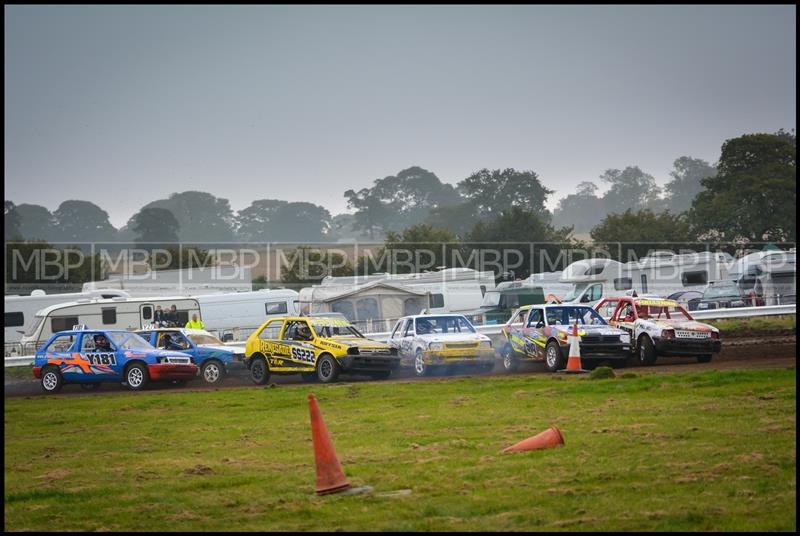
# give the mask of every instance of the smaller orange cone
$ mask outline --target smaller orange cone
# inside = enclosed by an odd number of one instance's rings
[[[503,450],[504,453],[549,448],[559,447],[564,444],[564,440],[560,430],[554,426],[536,435],[522,441]]]
[[[308,395],[311,420],[312,438],[315,456],[316,472],[316,494],[323,494],[340,492],[350,487],[350,484],[345,476],[341,465],[336,455],[334,447],[318,406],[316,399],[313,394]]]
[[[571,339],[568,360],[566,369],[560,370],[557,372],[578,373],[585,373],[589,371],[582,369],[580,354],[580,345],[579,343],[580,339],[578,332],[577,322],[576,321],[573,327],[573,332],[570,338]]]

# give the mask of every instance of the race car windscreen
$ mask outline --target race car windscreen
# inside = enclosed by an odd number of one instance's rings
[[[558,307],[550,307],[546,308],[547,325],[571,325],[577,323],[580,325],[606,325],[607,323],[597,311],[590,307],[564,306]]]
[[[117,349],[121,350],[128,349],[142,348],[143,349],[155,349],[150,343],[137,334],[133,333],[123,333],[118,332],[114,333],[108,333],[109,338],[112,340]]]
[[[312,326],[317,335],[322,338],[335,337],[351,337],[366,338],[356,328],[343,318],[333,317],[327,318],[323,317],[321,318],[313,318],[311,321]]]
[[[425,318],[416,318],[416,334],[436,334],[459,333],[476,333],[475,328],[462,316],[426,316]]]
[[[657,320],[664,319],[693,320],[686,311],[676,303],[672,304],[660,304],[656,305],[652,304],[639,304],[637,312],[640,319],[652,319]]]
[[[196,345],[223,345],[222,341],[216,337],[210,334],[188,334],[188,338]]]

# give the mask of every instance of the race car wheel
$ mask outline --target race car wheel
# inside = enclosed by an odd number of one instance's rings
[[[317,368],[317,376],[322,383],[330,383],[335,381],[339,375],[341,370],[337,361],[329,354],[325,354],[318,359]]]
[[[313,383],[317,381],[318,377],[316,372],[301,372],[301,377],[305,382],[309,383]]]
[[[414,367],[414,371],[415,375],[421,377],[426,375],[430,372],[430,368],[425,364],[423,354],[420,348],[415,352]]]
[[[128,388],[135,391],[143,390],[149,382],[149,375],[145,366],[140,363],[134,363],[126,369],[125,377]]]
[[[654,364],[657,358],[653,344],[649,337],[647,335],[643,335],[639,338],[638,345],[638,354],[639,364],[645,366],[650,366]]]
[[[512,372],[518,369],[519,363],[518,359],[515,357],[512,345],[510,343],[506,343],[501,349],[501,354],[503,361],[503,366],[506,371]]]
[[[566,366],[561,348],[557,342],[552,340],[546,345],[545,355],[546,367],[548,371],[553,372],[564,369]]]
[[[254,358],[250,366],[250,377],[252,382],[257,385],[264,385],[269,381],[270,373],[266,359],[260,356]]]
[[[53,366],[51,366],[44,369],[41,379],[41,388],[47,393],[55,393],[61,390],[64,384],[63,376],[58,368]]]
[[[711,361],[712,360],[713,354],[706,354],[708,355],[703,355],[697,356],[697,361],[700,363],[707,363]]]
[[[80,384],[80,386],[83,390],[88,391],[95,391],[99,389],[101,385],[101,383],[97,382],[92,382],[90,383],[84,383]]]
[[[202,364],[201,371],[201,376],[206,383],[212,385],[216,385],[221,384],[226,373],[223,364],[219,361],[215,359],[209,359]]]

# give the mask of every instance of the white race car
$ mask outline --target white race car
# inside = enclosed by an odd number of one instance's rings
[[[495,357],[489,337],[478,333],[472,325],[463,315],[453,314],[439,314],[437,315],[421,315],[407,316],[399,319],[387,341],[389,345],[398,349],[401,359],[401,365],[412,366],[416,375],[421,376],[428,374],[435,368],[450,365],[477,365],[485,371],[493,370]]]

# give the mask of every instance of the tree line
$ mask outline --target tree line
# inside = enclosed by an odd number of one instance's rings
[[[677,158],[664,189],[658,187],[654,177],[634,165],[602,172],[598,179],[609,187],[601,197],[594,181],[581,181],[574,194],[565,195],[552,213],[545,208],[553,191],[545,187],[534,170],[480,169],[454,185],[444,183],[432,172],[417,166],[374,181],[371,187],[343,192],[352,213],[332,216],[326,208],[312,203],[270,199],[254,200],[249,207],[234,213],[228,200],[200,191],[180,192],[144,205],[120,230],[111,225],[106,211],[89,201],[67,200],[52,212],[40,205],[4,201],[5,241],[20,240],[68,243],[112,241],[145,244],[260,242],[331,242],[353,240],[376,240],[395,243],[409,233],[422,241],[430,241],[423,228],[460,241],[557,242],[567,240],[572,232],[588,232],[596,243],[623,241],[659,241],[672,242],[705,240],[794,241],[796,237],[796,134],[781,130],[773,134],[748,134],[724,142],[719,161],[712,165],[700,159],[684,156]]]

